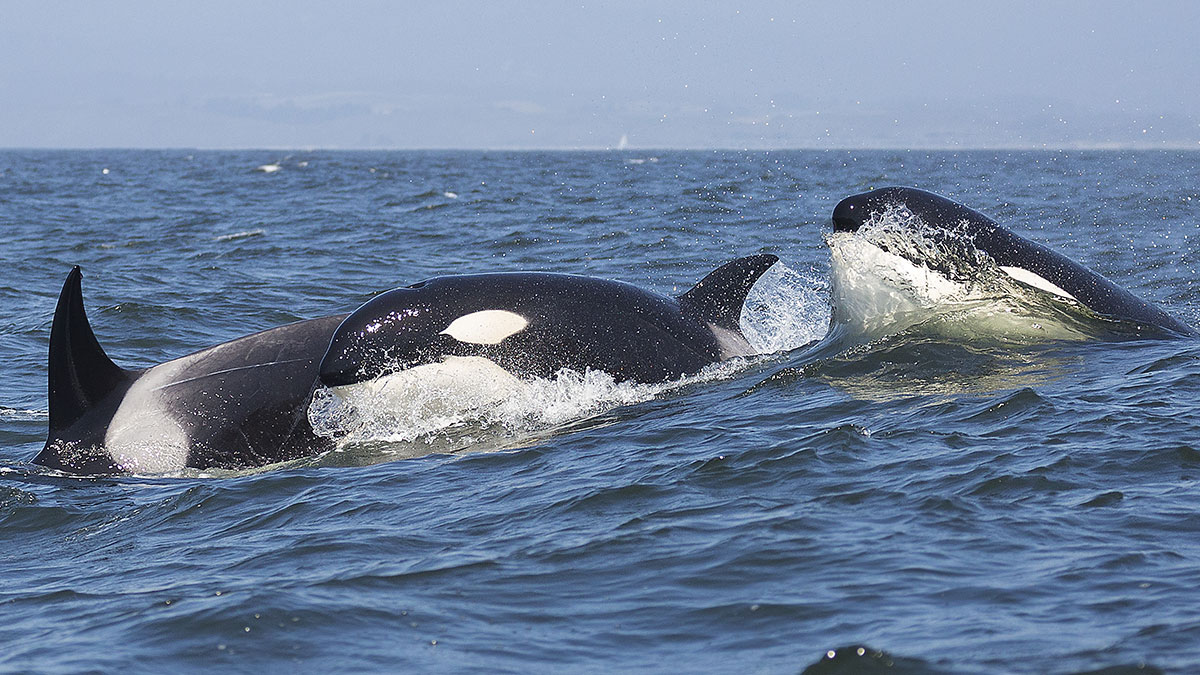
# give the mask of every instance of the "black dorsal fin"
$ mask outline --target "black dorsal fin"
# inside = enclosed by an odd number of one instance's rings
[[[80,268],[76,265],[66,278],[54,315],[50,338],[48,374],[48,394],[51,431],[65,429],[112,392],[127,385],[132,376],[113,362],[99,344],[88,321],[83,305]]]
[[[678,298],[684,314],[695,319],[733,330],[739,330],[740,316],[746,296],[753,285],[779,258],[769,253],[740,258],[727,263],[716,269]]]

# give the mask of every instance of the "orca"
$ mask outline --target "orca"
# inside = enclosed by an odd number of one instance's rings
[[[108,357],[91,328],[83,306],[80,267],[70,271],[58,301],[51,328],[48,375],[49,431],[45,446],[32,462],[54,469],[79,474],[170,473],[189,468],[245,468],[311,455],[332,447],[332,441],[315,434],[308,421],[307,410],[321,358],[335,329],[347,316],[343,314],[296,322],[229,341],[144,370],[122,369]]]
[[[695,372],[716,361],[755,353],[738,326],[746,295],[759,277],[779,259],[775,255],[763,254],[738,259],[716,269],[684,294],[675,298],[646,291],[627,283],[576,275],[549,273],[493,273],[437,277],[380,294],[351,313],[334,332],[319,369],[320,382],[345,398],[359,385],[379,386],[390,378],[426,374],[437,378],[475,378],[485,387],[508,378],[548,378],[563,370],[605,372],[616,381],[660,384]]]
[[[911,187],[886,187],[844,198],[835,206],[832,218],[834,233],[853,233],[889,211],[900,209],[920,219],[924,226],[922,231],[945,249],[962,254],[950,262],[960,269],[949,269],[927,259],[920,259],[920,248],[907,249],[900,247],[890,252],[905,257],[916,266],[932,266],[945,277],[979,265],[972,257],[982,252],[1003,272],[1022,285],[1038,289],[1057,299],[1080,304],[1100,316],[1182,336],[1197,336],[1196,330],[1159,308],[1063,255],[1011,232],[980,212],[936,194]]]

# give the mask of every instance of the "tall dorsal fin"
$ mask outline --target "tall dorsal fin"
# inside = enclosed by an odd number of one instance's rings
[[[68,427],[113,391],[126,385],[133,375],[115,364],[107,355],[98,342],[88,321],[83,305],[80,268],[76,265],[66,278],[54,315],[50,338],[48,373],[48,393],[51,431],[64,429]]]
[[[779,258],[773,254],[761,254],[737,259],[719,267],[678,298],[683,312],[692,318],[732,330],[738,330],[741,313],[746,296],[753,285]]]

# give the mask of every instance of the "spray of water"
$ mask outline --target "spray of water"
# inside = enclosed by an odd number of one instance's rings
[[[789,351],[823,338],[829,327],[830,309],[828,299],[829,287],[825,277],[811,270],[805,273],[794,270],[778,262],[765,273],[751,290],[746,299],[740,323],[743,334],[757,353],[766,354]]]

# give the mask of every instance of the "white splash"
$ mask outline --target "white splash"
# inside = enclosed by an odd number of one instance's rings
[[[836,233],[826,237],[831,253],[832,314],[834,322],[870,339],[901,331],[936,315],[938,307],[965,300],[968,293],[966,288],[923,266],[913,264],[903,257],[884,250],[856,234]]]
[[[829,327],[830,311],[827,299],[828,285],[824,278],[813,272],[802,274],[777,261],[755,284],[746,298],[740,321],[741,332],[757,354],[776,353],[795,349],[824,337]]]
[[[265,230],[261,229],[253,229],[255,230],[250,230],[219,235],[214,238],[214,241],[221,242],[231,241],[258,236],[265,234]]]
[[[310,423],[319,435],[338,439],[340,445],[377,441],[401,443],[434,438],[457,428],[498,429],[507,434],[549,429],[618,406],[650,400],[661,392],[679,386],[679,382],[656,385],[616,382],[607,372],[562,370],[552,378],[519,379],[483,357],[449,357],[440,363],[423,365],[359,385],[317,390],[309,410]]]
[[[19,409],[0,406],[0,421],[46,421],[50,418],[47,410],[33,409]]]

